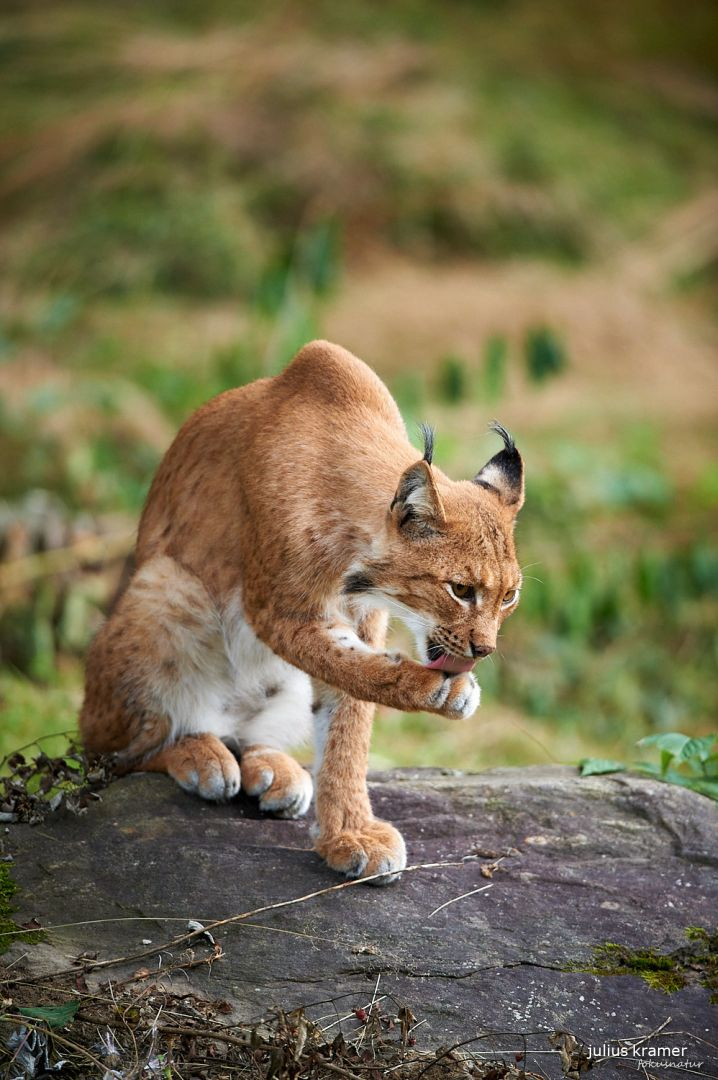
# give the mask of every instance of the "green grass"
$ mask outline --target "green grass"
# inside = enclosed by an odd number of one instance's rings
[[[234,3],[196,18],[180,3],[111,10],[78,0],[73,5],[47,4],[43,23],[16,10],[0,23],[0,85],[5,103],[0,129],[14,141],[0,168],[0,186],[7,198],[5,274],[30,291],[61,288],[87,298],[154,292],[197,298],[250,295],[264,259],[320,214],[337,220],[352,235],[376,236],[418,256],[475,255],[495,259],[529,256],[579,263],[623,235],[640,235],[666,209],[708,183],[718,164],[714,116],[701,105],[716,72],[700,36],[715,26],[715,9],[706,1],[679,17],[664,0],[666,35],[655,35],[656,14],[606,5],[587,39],[581,20],[557,3],[484,4],[432,7],[424,1],[372,12],[370,27],[361,3],[346,4],[340,18],[326,5],[266,5],[261,14]],[[363,85],[354,81],[349,60],[364,67]],[[683,91],[680,76],[687,62],[695,65]],[[651,64],[666,64],[664,81]]]
[[[374,763],[437,763],[477,767],[498,762],[573,761],[586,755],[626,757],[639,737],[676,728],[698,735],[709,731],[713,715],[718,637],[718,551],[711,533],[712,473],[704,470],[687,490],[671,475],[657,430],[646,420],[626,422],[601,454],[575,430],[554,435],[539,448],[530,438],[521,446],[528,460],[541,456],[543,464],[529,471],[527,501],[518,523],[518,546],[526,577],[519,613],[506,626],[498,656],[478,669],[485,702],[477,724],[458,730],[435,718],[387,716],[378,724]],[[54,489],[72,512],[126,510],[129,523],[139,511],[160,450],[137,430],[138,403],[162,418],[168,433],[200,402],[228,386],[254,378],[284,362],[307,335],[307,319],[320,321],[324,279],[295,260],[271,271],[277,281],[258,291],[245,338],[210,350],[201,366],[181,366],[142,352],[130,356],[101,337],[73,373],[72,392],[43,389],[26,399],[26,412],[7,419],[0,436],[17,443],[16,467],[6,481],[6,497],[38,484]],[[108,597],[100,584],[44,580],[20,603],[0,614],[5,659],[18,669],[0,682],[4,702],[3,749],[48,731],[71,729],[79,702],[80,661]],[[525,356],[489,341],[472,365],[455,355],[438,362],[433,381],[405,371],[393,386],[405,413],[437,422],[437,459],[452,475],[468,475],[467,447],[459,432],[484,420],[487,357],[500,356],[500,377],[488,370],[495,404],[500,407],[506,377],[523,379],[525,395],[541,395],[546,377],[561,381],[570,358],[555,333],[545,327],[531,335]],[[91,418],[86,435],[73,429],[65,444],[54,434],[41,438],[46,417],[53,425],[67,404]],[[490,729],[497,717],[508,722],[499,742],[481,734],[484,714]]]
[[[0,759],[36,739],[43,739],[43,748],[48,751],[61,748],[65,741],[63,735],[76,730],[80,699],[80,672],[76,667],[72,672],[54,676],[51,685],[34,682],[25,676],[6,670],[0,672],[0,712],[2,719],[0,730]],[[44,740],[47,736],[53,737],[47,744]]]
[[[393,762],[480,766],[494,761],[575,760],[587,754],[627,755],[638,739],[653,732],[681,729],[698,735],[709,730],[713,715],[718,635],[718,552],[710,532],[711,512],[704,507],[702,488],[679,494],[649,426],[627,426],[612,452],[598,458],[579,441],[553,444],[549,464],[529,479],[527,502],[518,527],[519,553],[527,575],[518,613],[506,626],[498,655],[478,668],[485,702],[477,723],[457,730],[436,718],[403,717],[390,713],[378,724],[375,763]],[[0,685],[5,701],[4,746],[45,731],[72,728],[78,703],[79,662],[100,616],[100,606],[107,596],[99,586],[45,582],[35,589],[30,602],[0,617],[6,652],[24,675],[8,675]],[[106,435],[86,449],[91,456],[76,488],[74,466],[60,488],[79,509],[91,482],[112,478],[97,501],[100,507],[139,509],[154,458],[148,447],[145,471],[140,454],[122,456]],[[137,382],[174,422],[232,375],[258,375],[241,349],[233,347],[216,353],[200,379],[158,364],[137,369]],[[455,402],[438,408],[437,458],[456,476],[467,472],[462,440],[442,434],[452,430],[452,417],[477,408],[472,402]],[[473,394],[471,375],[455,360],[438,368],[441,381],[451,372],[451,399]],[[497,749],[480,734],[484,713],[492,725],[499,707],[509,724]],[[691,521],[690,540],[675,530],[674,513],[678,503],[683,527]],[[64,677],[58,681],[55,663],[74,656]],[[414,388],[413,407],[420,409],[429,402]]]
[[[599,5],[589,33],[571,8],[554,0],[439,4],[407,0],[378,9],[361,4],[193,3],[173,0],[142,7],[52,2],[38,14],[17,6],[0,16],[0,184],[3,242],[0,288],[0,497],[12,517],[29,490],[45,489],[60,499],[66,518],[113,514],[132,528],[157,463],[176,428],[195,407],[223,389],[278,371],[302,342],[322,331],[328,306],[369,259],[416,259],[438,277],[460,261],[497,281],[518,265],[537,275],[548,266],[566,282],[611,276],[621,258],[712,183],[718,163],[714,107],[716,7],[707,0],[680,11],[671,2]],[[713,729],[718,653],[718,556],[712,526],[718,487],[709,423],[690,432],[701,461],[678,459],[649,397],[629,412],[598,405],[574,389],[584,375],[551,316],[532,311],[529,324],[517,310],[474,342],[450,341],[420,366],[398,340],[371,358],[390,383],[410,425],[425,419],[437,424],[437,462],[453,476],[473,475],[477,437],[493,414],[528,400],[533,418],[519,433],[529,467],[528,499],[516,535],[527,578],[519,612],[506,627],[498,656],[479,667],[485,702],[477,720],[459,729],[435,718],[384,715],[377,729],[375,762],[468,765],[605,756],[629,757],[639,737],[677,729],[700,735]],[[0,615],[0,752],[43,733],[73,727],[81,691],[81,658],[113,587],[112,574],[47,580],[6,600]],[[711,334],[715,318],[715,257],[708,251],[644,302],[693,306],[698,336]],[[571,385],[563,410],[541,408]]]

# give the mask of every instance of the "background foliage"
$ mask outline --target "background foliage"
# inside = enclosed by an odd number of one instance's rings
[[[469,725],[385,712],[377,728],[374,761],[469,766],[597,757],[630,759],[637,738],[668,731],[709,732],[716,704],[718,549],[715,542],[718,265],[718,66],[714,49],[718,12],[710,0],[592,4],[589,18],[554,0],[468,0],[324,3],[163,0],[152,5],[49,1],[42,4],[5,4],[0,27],[0,191],[3,258],[0,267],[0,599],[0,750],[75,724],[81,684],[81,656],[120,575],[122,540],[133,528],[154,468],[179,423],[201,402],[222,389],[280,369],[300,344],[321,332],[367,358],[393,388],[412,431],[420,419],[437,425],[437,462],[454,477],[471,475],[497,449],[485,426],[495,413],[514,432],[527,461],[530,488],[517,533],[527,580],[519,613],[506,627],[498,656],[480,666],[485,705]]]

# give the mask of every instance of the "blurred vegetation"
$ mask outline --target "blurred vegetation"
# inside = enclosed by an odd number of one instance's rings
[[[708,491],[715,473],[709,464],[692,490],[680,491],[668,473],[651,425],[632,423],[622,440],[597,455],[595,447],[552,437],[549,467],[528,474],[526,503],[518,521],[518,547],[525,571],[520,609],[501,635],[509,642],[494,661],[483,663],[478,671],[485,702],[497,700],[515,708],[500,721],[514,724],[516,730],[499,736],[502,749],[513,759],[531,752],[530,739],[540,737],[547,758],[569,760],[584,746],[619,748],[625,754],[641,734],[684,729],[693,732],[708,731],[715,714],[718,661],[718,546],[714,537],[716,493]],[[434,720],[423,721],[415,742],[416,718],[390,719],[391,735],[384,728],[382,746],[411,745],[401,751],[403,762],[409,763],[412,755],[429,765],[436,746],[432,738],[420,745],[437,728]],[[477,362],[472,382],[469,365],[452,358],[439,367],[440,381],[454,393],[459,385],[476,398],[485,396],[486,367]],[[438,455],[465,467],[466,450],[440,432],[453,430],[450,411],[433,409],[432,416],[439,419]],[[401,382],[395,389],[405,415],[423,411],[415,390],[403,399]],[[473,731],[461,736],[455,763],[483,736]],[[523,393],[550,376],[529,366]],[[540,327],[530,339],[544,339],[547,331]]]
[[[333,306],[361,268],[401,257],[441,272],[449,265],[553,267],[571,281],[654,232],[662,217],[704,191],[718,168],[717,8],[707,0],[682,8],[674,2],[601,3],[592,8],[591,29],[556,0],[453,0],[443,5],[405,0],[389,5],[226,1],[112,5],[51,0],[41,6],[6,4],[0,22],[0,461],[0,558],[6,560],[80,545],[87,536],[131,534],[153,471],[178,424],[200,403],[223,389],[279,370],[301,344],[323,331]],[[718,471],[707,458],[683,471],[668,454],[659,419],[638,402],[628,418],[603,412],[598,437],[572,405],[516,432],[529,464],[529,487],[517,534],[527,577],[519,613],[508,625],[499,655],[479,668],[485,703],[478,723],[454,729],[436,718],[385,714],[377,730],[375,763],[471,765],[578,758],[587,753],[627,756],[638,737],[677,729],[699,735],[714,727],[718,649],[718,552],[714,532]],[[45,732],[73,728],[81,691],[81,657],[119,578],[121,560],[115,554],[6,584],[0,598],[0,754]],[[542,320],[501,324],[464,352],[453,344],[416,367],[389,354],[366,356],[388,380],[410,425],[427,418],[438,426],[438,464],[457,477],[477,470],[472,439],[494,413],[531,400],[537,416],[553,386],[582,384],[570,346],[548,312]],[[716,246],[705,245],[676,271],[654,303],[689,301],[708,326],[717,313]]]

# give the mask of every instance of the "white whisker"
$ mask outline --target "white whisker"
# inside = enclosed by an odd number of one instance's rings
[[[382,598],[388,605],[393,606],[399,609],[399,618],[402,613],[429,629],[433,629],[434,625],[428,618],[414,611],[397,599],[386,594],[382,594]]]

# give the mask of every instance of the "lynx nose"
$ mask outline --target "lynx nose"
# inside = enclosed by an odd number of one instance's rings
[[[492,645],[484,644],[474,644],[472,641],[470,645],[472,656],[475,658],[484,658],[494,652],[496,647]]]

